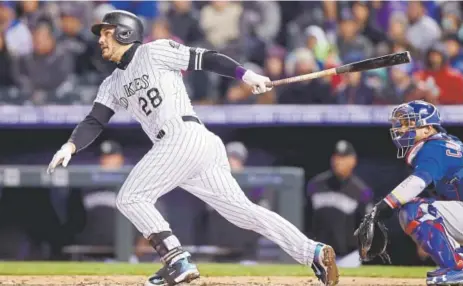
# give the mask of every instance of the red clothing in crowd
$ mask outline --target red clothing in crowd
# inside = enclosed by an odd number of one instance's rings
[[[463,104],[463,76],[459,71],[455,70],[448,66],[447,66],[438,71],[428,70],[419,71],[414,75],[418,80],[426,82],[430,77],[433,78],[440,92],[438,98],[439,104],[448,105],[459,104]]]

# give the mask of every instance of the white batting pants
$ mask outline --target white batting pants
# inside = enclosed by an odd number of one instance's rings
[[[304,265],[312,265],[316,242],[309,239],[292,224],[277,214],[253,203],[249,200],[231,174],[224,145],[220,138],[206,129],[203,125],[193,122],[184,122],[180,119],[175,119],[167,123],[163,130],[167,133],[160,141],[155,143],[153,147],[132,170],[122,187],[118,195],[116,204],[118,208],[136,227],[147,239],[151,234],[166,231],[171,231],[169,224],[156,209],[154,205],[158,198],[175,188],[179,186],[207,203],[230,222],[241,228],[254,231],[271,240],[277,244],[298,262]]]

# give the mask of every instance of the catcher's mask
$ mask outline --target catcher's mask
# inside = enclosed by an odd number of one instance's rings
[[[416,136],[416,129],[419,128],[432,125],[436,129],[441,132],[446,132],[441,126],[441,120],[439,112],[435,106],[429,103],[418,100],[403,104],[402,104],[393,109],[390,119],[392,126],[390,130],[390,134],[393,142],[398,149],[397,156],[399,158],[404,158],[409,149],[414,145]]]

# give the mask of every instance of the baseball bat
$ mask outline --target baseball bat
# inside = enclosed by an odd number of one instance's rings
[[[403,64],[411,62],[411,57],[409,51],[404,51],[406,52],[401,52],[364,60],[340,66],[336,68],[332,68],[316,72],[283,79],[272,81],[268,84],[269,87],[273,87],[291,83],[304,81],[322,77],[335,75],[342,74],[350,72],[358,72],[380,68]]]

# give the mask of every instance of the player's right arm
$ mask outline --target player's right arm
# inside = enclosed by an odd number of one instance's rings
[[[92,108],[88,115],[76,126],[67,142],[56,152],[49,165],[47,171],[48,173],[52,173],[57,166],[61,164],[65,168],[71,159],[72,155],[82,150],[91,144],[101,133],[106,125],[117,110],[118,105],[116,99],[109,93],[109,77],[102,82]]]
[[[147,44],[149,56],[159,69],[190,71],[197,70],[202,70],[212,72],[222,76],[241,80],[253,87],[253,93],[257,94],[269,91],[271,88],[265,85],[270,82],[269,78],[257,74],[250,70],[245,69],[242,65],[233,59],[219,52],[196,47],[189,47],[176,42],[172,40],[163,39],[157,40]]]

